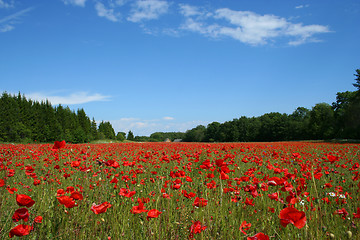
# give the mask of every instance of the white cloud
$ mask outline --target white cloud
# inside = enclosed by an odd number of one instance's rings
[[[174,118],[172,117],[167,116],[162,118],[165,120],[174,120]]]
[[[122,6],[126,4],[129,0],[109,0],[109,6],[113,8],[118,6]]]
[[[131,14],[127,19],[128,21],[135,22],[140,22],[144,20],[148,20],[157,19],[159,16],[168,12],[169,5],[167,1],[159,0],[137,0],[135,4],[133,9],[131,10]]]
[[[308,4],[306,5],[300,5],[294,7],[297,9],[306,8],[310,6]]]
[[[13,0],[9,1],[0,0],[0,8],[10,8],[14,7],[14,2]]]
[[[82,7],[85,7],[85,4],[87,0],[63,0],[63,2],[67,5],[69,4]]]
[[[7,25],[0,26],[0,32],[7,32],[12,30],[15,28],[13,26],[6,24]]]
[[[109,20],[115,22],[119,21],[119,14],[114,12],[114,9],[107,9],[102,3],[98,2],[95,4],[95,8],[97,12],[98,16],[103,17],[104,17]]]
[[[206,126],[209,122],[199,121],[177,122],[170,122],[166,119],[151,119],[151,120],[135,118],[122,118],[118,120],[105,120],[110,122],[114,128],[115,132],[129,132],[130,130],[137,136],[149,136],[153,133],[158,132],[184,132],[195,127],[201,124]]]
[[[198,7],[193,6],[186,4],[179,4],[180,9],[180,13],[186,17],[201,15],[203,14],[199,9]]]
[[[45,101],[46,99],[53,105],[61,104],[65,105],[80,104],[97,101],[104,101],[109,100],[110,96],[107,96],[96,93],[97,94],[89,94],[85,92],[79,92],[73,93],[67,96],[59,96],[49,95],[42,93],[36,92],[38,93],[34,93],[26,94],[26,97],[31,99],[34,100],[41,101]]]
[[[17,12],[4,18],[0,19],[0,32],[7,32],[12,30],[15,28],[14,25],[19,23],[22,16],[31,11],[35,8],[32,7],[30,7],[23,10]]]
[[[266,40],[270,38],[279,36],[288,23],[285,19],[272,15],[259,15],[255,13],[248,11],[234,11],[226,8],[224,9],[220,9],[216,11],[215,18],[224,19],[231,23],[234,27],[221,27],[218,32],[223,35],[228,36],[245,43],[254,44],[252,45],[262,44],[266,43]]]
[[[197,13],[188,6],[184,9],[184,5],[182,14],[186,17],[181,29],[197,32],[203,35],[214,38],[229,37],[244,43],[252,45],[262,45],[281,37],[290,37],[295,39],[288,40],[290,45],[297,45],[309,42],[320,41],[313,37],[315,34],[331,32],[327,26],[317,25],[304,25],[300,23],[296,24],[290,22],[284,18],[278,16],[266,14],[262,15],[249,11],[236,11],[226,8],[219,9],[214,12],[214,14],[206,14],[207,17],[211,17],[212,23],[203,17],[197,17],[198,15],[203,16],[203,14]]]
[[[297,37],[297,39],[288,43],[291,45],[299,45],[304,43],[308,41],[313,41],[315,42],[320,41],[311,36],[317,33],[325,33],[330,32],[328,27],[327,26],[317,25],[310,25],[304,26],[301,24],[293,24],[288,27],[286,34],[288,35]]]

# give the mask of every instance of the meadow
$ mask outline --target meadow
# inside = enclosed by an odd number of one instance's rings
[[[56,142],[52,144],[0,144],[0,239],[16,238],[31,239],[237,239],[360,239],[360,171],[360,144],[311,143],[307,142],[240,143],[118,143],[96,144],[68,144],[64,142]]]

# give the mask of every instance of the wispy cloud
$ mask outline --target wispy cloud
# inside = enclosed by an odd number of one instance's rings
[[[131,130],[135,135],[140,136],[148,136],[155,132],[184,132],[195,127],[201,124],[206,126],[209,122],[199,121],[187,121],[183,122],[169,121],[168,117],[164,117],[160,119],[153,119],[127,118],[123,118],[116,120],[105,120],[110,122],[114,128],[116,132],[127,132]]]
[[[115,13],[114,9],[110,8],[106,8],[103,3],[98,2],[95,4],[95,8],[97,12],[98,16],[103,17],[111,21],[115,22],[119,21],[120,17],[120,15],[119,13]]]
[[[37,93],[32,93],[26,94],[26,97],[31,99],[34,100],[40,101],[44,101],[47,99],[51,104],[56,105],[61,104],[66,105],[81,104],[91,102],[102,101],[106,101],[110,99],[110,96],[108,96],[96,93],[97,94],[90,94],[86,92],[79,92],[73,93],[67,96],[61,96],[49,95],[44,93],[36,92]]]
[[[179,4],[180,12],[180,13],[186,17],[196,16],[201,15],[203,15],[203,13],[198,7],[189,5],[187,4]]]
[[[114,22],[120,21],[120,13],[118,13],[117,8],[129,4],[129,12],[124,14],[128,14],[127,21],[138,23],[145,33],[156,35],[160,33],[177,37],[184,32],[191,32],[198,33],[207,37],[215,39],[230,38],[246,44],[254,46],[263,45],[276,42],[278,40],[284,40],[290,45],[299,45],[310,42],[321,42],[316,36],[320,34],[331,32],[328,26],[314,24],[310,25],[305,25],[301,22],[294,23],[295,19],[288,19],[278,16],[270,14],[260,14],[250,11],[237,11],[227,8],[222,8],[211,11],[204,7],[200,7],[187,4],[178,4],[177,12],[181,17],[182,24],[172,27],[167,25],[165,29],[154,28],[150,28],[146,25],[146,21],[156,19],[170,11],[171,4],[165,0],[107,0],[105,6],[104,1],[94,0],[95,8],[98,16],[103,17]],[[67,4],[82,6],[85,5],[86,0],[62,0]],[[2,26],[3,31],[10,31],[12,24],[8,26]],[[309,7],[309,4],[296,6],[297,9]]]
[[[159,0],[137,0],[135,4],[133,9],[131,10],[130,15],[127,19],[128,21],[135,22],[140,22],[144,20],[149,20],[156,19],[161,15],[167,13],[169,8],[169,4],[167,1]]]
[[[311,5],[307,4],[305,5],[301,5],[295,6],[295,9],[299,9],[306,8],[310,6]]]
[[[7,24],[3,25],[0,25],[0,32],[7,32],[12,30],[15,28],[11,25]]]
[[[22,16],[31,11],[35,8],[31,7],[30,7],[25,9],[24,9],[6,17],[0,19],[0,32],[7,32],[12,30],[16,27],[13,26],[19,23]]]
[[[130,1],[131,0],[109,0],[109,5],[111,8],[115,8],[116,7],[125,5],[126,3]]]
[[[14,7],[14,1],[12,0],[10,1],[0,0],[0,8],[10,8]]]
[[[197,9],[193,9],[188,5],[185,9],[183,5],[180,5],[185,21],[181,28],[185,30],[199,33],[206,36],[214,38],[229,37],[246,44],[255,45],[263,45],[278,38],[284,37],[293,38],[287,42],[291,45],[297,45],[309,42],[320,41],[313,36],[322,33],[326,33],[331,32],[327,26],[317,25],[304,25],[300,23],[295,24],[281,17],[268,14],[262,15],[249,11],[236,11],[226,8],[218,9],[212,14],[201,14]]]
[[[174,120],[174,118],[173,117],[165,116],[167,117],[163,117],[163,120]]]
[[[67,6],[68,4],[82,7],[85,7],[85,4],[87,0],[63,0],[63,1]]]

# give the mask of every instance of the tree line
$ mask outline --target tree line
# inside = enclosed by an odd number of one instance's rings
[[[190,142],[229,142],[272,141],[305,140],[344,139],[360,139],[360,69],[356,69],[356,78],[353,86],[357,88],[357,91],[338,92],[336,96],[336,101],[330,105],[326,103],[319,103],[310,109],[299,107],[291,114],[283,114],[276,112],[267,113],[259,117],[248,117],[244,116],[223,123],[213,122],[206,126],[200,125],[190,130],[186,131],[183,141]]]
[[[275,112],[267,113],[259,117],[248,117],[244,116],[223,123],[213,122],[206,126],[200,125],[185,132],[156,132],[149,136],[134,136],[131,130],[127,133],[121,131],[116,134],[110,122],[102,121],[98,126],[94,119],[90,120],[82,108],[75,111],[61,105],[53,107],[48,100],[39,102],[31,100],[20,94],[14,95],[4,92],[0,99],[0,142],[51,142],[57,140],[63,140],[74,143],[81,143],[99,139],[109,139],[121,141],[127,140],[145,142],[159,142],[168,139],[172,141],[179,139],[188,142],[227,142],[276,141],[310,140],[339,139],[360,139],[360,69],[356,69],[354,88],[358,89],[355,91],[337,92],[336,101],[331,104],[325,103],[319,103],[310,109],[299,107],[292,113],[288,114]]]
[[[39,102],[28,99],[20,93],[17,95],[12,95],[4,92],[0,99],[0,142],[50,142],[58,140],[64,140],[68,142],[79,143],[87,142],[98,139],[115,139],[115,133],[111,123],[102,121],[98,126],[94,119],[90,120],[83,108],[79,109],[75,112],[68,107],[64,107],[60,105],[53,107],[48,100]]]

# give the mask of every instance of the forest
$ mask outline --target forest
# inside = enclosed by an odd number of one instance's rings
[[[98,126],[94,118],[90,119],[82,108],[75,111],[61,105],[53,107],[48,100],[40,102],[28,99],[20,93],[13,95],[4,92],[0,99],[0,142],[51,142],[57,140],[63,140],[74,143],[82,143],[100,139],[111,139],[121,141],[125,140],[147,142],[159,142],[168,139],[172,142],[176,139],[188,142],[244,142],[277,141],[318,140],[343,139],[360,139],[360,69],[356,69],[354,86],[358,90],[354,91],[338,92],[336,96],[336,101],[331,104],[325,103],[318,103],[310,109],[299,107],[291,114],[275,112],[267,113],[257,117],[249,117],[243,116],[223,123],[213,122],[206,126],[200,125],[185,132],[156,132],[149,136],[135,136],[130,130],[127,134],[121,131],[116,134],[110,122],[102,121]]]
[[[79,109],[75,112],[68,107],[64,107],[61,105],[54,107],[47,101],[40,102],[27,99],[19,93],[18,95],[11,95],[4,92],[0,99],[0,142],[20,142],[24,143],[33,142],[52,142],[58,140],[65,140],[66,142],[81,143],[88,142],[97,139],[115,139],[115,131],[109,122],[101,122],[98,127],[94,119],[90,120],[83,109]]]

